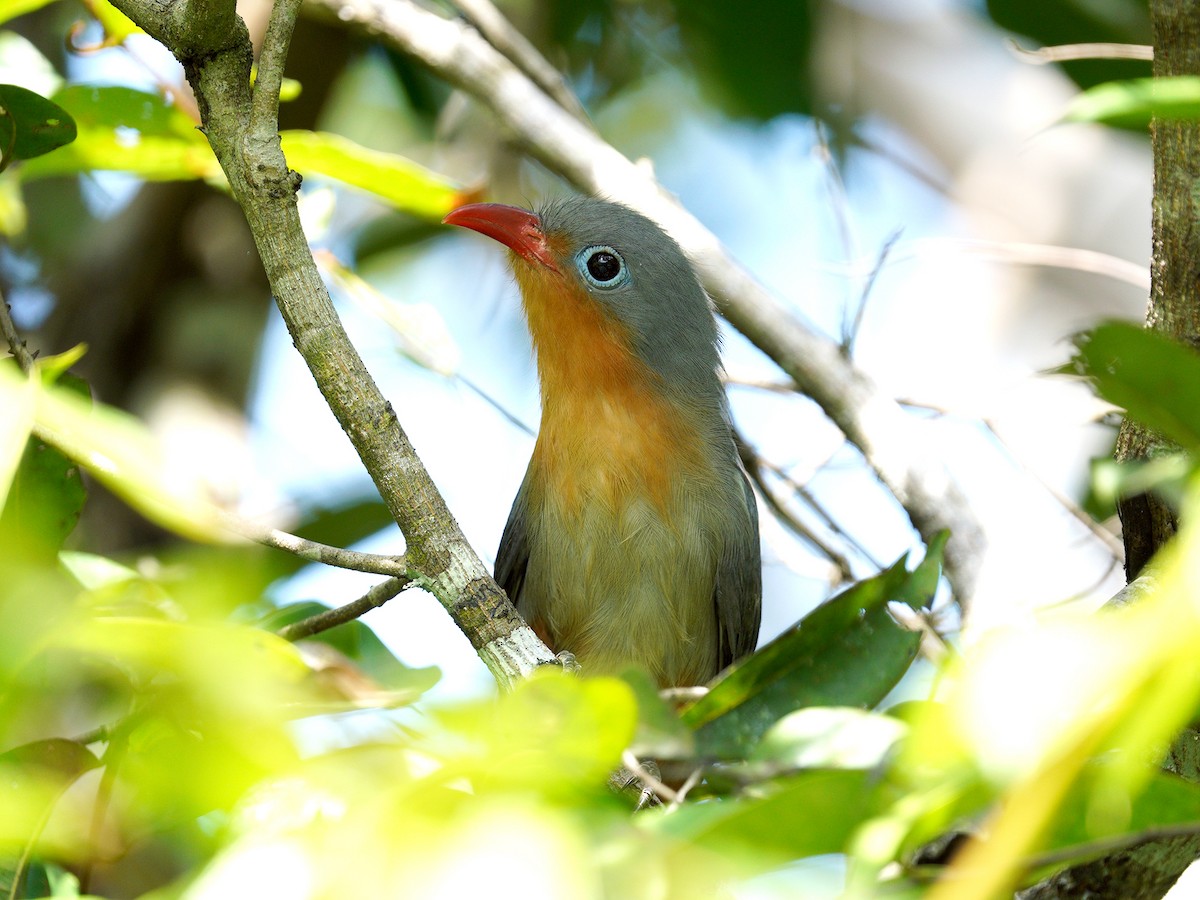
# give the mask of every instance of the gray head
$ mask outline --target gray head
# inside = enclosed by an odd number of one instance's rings
[[[534,213],[501,204],[474,204],[454,210],[444,221],[476,230],[505,244],[513,251],[518,278],[523,288],[528,309],[531,292],[553,294],[555,302],[570,303],[590,298],[606,317],[610,317],[628,337],[632,351],[661,378],[666,390],[709,403],[722,394],[717,376],[719,366],[718,333],[710,302],[682,250],[672,238],[645,216],[618,203],[587,197],[577,197],[549,202]]]

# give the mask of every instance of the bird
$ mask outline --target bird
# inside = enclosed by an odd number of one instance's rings
[[[532,339],[541,394],[541,420],[532,455],[503,532],[495,564],[495,579],[550,650],[573,654],[586,674],[619,674],[632,666],[648,670],[661,688],[704,684],[756,647],[761,618],[761,556],[756,501],[738,453],[721,376],[719,333],[711,302],[680,246],[652,220],[623,204],[589,196],[572,196],[544,203],[535,212],[499,203],[472,203],[450,211],[443,222],[478,232],[506,245]]]

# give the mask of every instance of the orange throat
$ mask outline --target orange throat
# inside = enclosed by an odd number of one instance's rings
[[[615,511],[632,497],[642,497],[665,512],[676,474],[703,469],[704,459],[696,428],[689,415],[663,396],[660,377],[635,354],[627,330],[602,309],[595,299],[558,274],[518,264],[517,274],[536,351],[542,398],[542,420],[533,460],[541,471],[547,488],[564,506],[564,512],[578,511],[584,503],[600,502]]]

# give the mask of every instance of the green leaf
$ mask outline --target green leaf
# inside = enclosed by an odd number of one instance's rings
[[[68,536],[74,529],[82,512],[87,493],[76,464],[57,449],[34,437],[28,441],[0,518],[0,533],[22,531],[39,548],[53,553],[60,549]]]
[[[55,103],[25,88],[10,84],[0,84],[0,170],[4,169],[15,159],[29,159],[44,155],[75,140],[77,132],[75,122],[67,112]]]
[[[814,30],[812,4],[783,0],[764,0],[735,8],[723,0],[674,0],[675,14],[688,60],[727,111],[738,116],[748,115],[764,120],[786,113],[806,113],[812,110],[812,80],[809,67]]]
[[[870,769],[882,764],[894,746],[907,732],[906,726],[896,718],[855,708],[837,707],[808,707],[786,715],[767,731],[749,759],[753,762],[765,762],[790,768],[849,768]]]
[[[1076,354],[1063,370],[1089,379],[1101,397],[1125,409],[1131,417],[1158,431],[1184,448],[1193,451],[1200,449],[1200,355],[1185,345],[1161,333],[1126,322],[1109,322],[1075,338]]]
[[[375,195],[399,210],[434,221],[439,221],[451,210],[465,201],[464,192],[460,185],[400,155],[371,150],[341,136],[327,133],[296,130],[281,132],[282,146],[290,167],[306,176],[317,175],[333,179]]]
[[[197,540],[220,541],[237,540],[224,526],[225,513],[208,498],[206,489],[195,473],[180,470],[166,455],[161,446],[141,422],[120,410],[91,402],[73,391],[58,385],[41,385],[37,398],[35,430],[39,438],[54,446],[90,472],[107,487],[148,518],[179,533]]]
[[[496,701],[440,712],[439,718],[472,742],[456,763],[456,770],[466,774],[480,792],[493,787],[572,794],[584,788],[600,789],[634,736],[636,721],[636,700],[628,684],[612,677],[578,678],[549,667],[520,683],[513,692]]]
[[[19,855],[28,845],[37,843],[48,812],[58,801],[63,792],[83,774],[99,765],[98,760],[86,747],[74,741],[58,738],[50,738],[22,745],[0,754],[0,804],[5,812],[0,818],[0,855]]]
[[[74,118],[78,126],[78,138],[58,153],[26,163],[20,171],[23,179],[77,174],[94,170],[126,171],[147,180],[188,180],[200,178],[215,181],[223,181],[223,175],[207,141],[193,120],[178,107],[167,103],[160,95],[118,86],[71,85],[57,92],[54,97]]]
[[[912,574],[905,570],[903,558],[890,569],[851,588],[817,608],[798,625],[728,671],[706,695],[682,713],[685,722],[698,729],[697,742],[700,753],[738,757],[744,755],[774,723],[792,711],[812,705],[872,707],[890,691],[908,669],[919,648],[919,635],[899,626],[886,610],[888,601],[900,601],[916,607],[931,601],[946,537],[943,533],[931,544],[924,561]]]
[[[1200,119],[1200,76],[1172,76],[1157,78],[1144,78],[1103,83],[1081,93],[1072,100],[1063,118],[1069,122],[1093,122],[1129,128],[1145,128],[1153,118],[1171,121],[1192,121]]]
[[[666,836],[725,855],[743,856],[748,861],[767,866],[803,857],[842,852],[857,828],[877,810],[879,783],[869,772],[854,770],[807,771],[761,789],[765,796],[684,805],[667,815],[645,816],[640,824]]]

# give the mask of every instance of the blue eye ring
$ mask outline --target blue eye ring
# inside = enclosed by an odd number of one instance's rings
[[[629,281],[629,272],[622,255],[610,245],[592,245],[581,250],[575,257],[576,266],[580,274],[588,284],[597,289],[606,291],[620,287]]]

